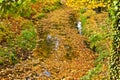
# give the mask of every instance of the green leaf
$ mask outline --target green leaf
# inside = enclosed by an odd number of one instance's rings
[[[2,1],[4,0],[0,0],[0,3],[4,2]]]

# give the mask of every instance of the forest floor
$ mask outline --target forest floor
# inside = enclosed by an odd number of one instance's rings
[[[38,39],[38,44],[36,48],[33,52],[31,57],[28,59],[17,64],[11,68],[6,68],[1,70],[0,73],[0,80],[78,80],[88,72],[88,70],[89,70],[94,67],[94,62],[96,57],[94,53],[94,52],[87,48],[85,44],[84,45],[84,41],[86,38],[78,33],[78,31],[76,27],[72,21],[73,14],[74,12],[73,10],[69,8],[64,7],[59,9],[58,9],[49,13],[43,18],[41,20],[35,21],[33,22],[38,25],[36,27],[38,34]],[[51,49],[49,45],[47,43],[46,46],[40,47],[40,45],[42,40],[46,40],[47,35],[51,35],[53,38],[57,38],[57,40],[59,43],[56,50],[52,50],[49,53],[44,50]],[[42,55],[45,57],[40,57],[40,55]],[[44,31],[43,33],[41,32]]]

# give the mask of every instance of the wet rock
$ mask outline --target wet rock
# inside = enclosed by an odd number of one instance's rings
[[[47,43],[50,43],[52,38],[51,35],[47,35],[47,39],[46,37]]]
[[[55,37],[53,42],[55,46],[54,48],[55,52],[58,48],[59,46],[59,41],[57,37]]]
[[[43,73],[45,76],[50,77],[51,77],[51,73],[49,71],[45,70]]]
[[[56,37],[49,35],[47,35],[46,42],[47,40],[47,45],[52,48],[54,49],[51,49],[57,51],[59,46],[59,39]]]

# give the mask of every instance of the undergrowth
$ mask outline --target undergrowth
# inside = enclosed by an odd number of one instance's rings
[[[101,77],[101,74],[106,73],[108,70],[108,59],[110,51],[111,45],[110,46],[111,40],[111,32],[109,20],[107,16],[107,12],[105,12],[98,14],[93,11],[89,10],[91,11],[87,10],[89,11],[86,10],[86,11],[81,10],[83,11],[80,11],[80,20],[83,24],[82,23],[83,28],[82,31],[83,35],[88,37],[88,40],[84,41],[87,47],[92,50],[94,51],[94,53],[98,55],[98,57],[95,62],[95,67],[89,71],[88,72],[86,75],[81,78],[81,80],[86,80],[101,79],[108,79],[108,76],[104,76],[102,75]],[[105,67],[102,66],[105,65]]]
[[[9,64],[15,64],[21,60],[25,60],[31,55],[33,50],[36,46],[37,40],[36,23],[31,22],[31,20],[38,20],[46,16],[46,12],[47,13],[54,10],[58,9],[61,5],[60,0],[49,1],[37,0],[18,0],[1,0],[0,3],[0,37],[0,64],[1,66]]]
[[[3,33],[3,36],[1,35],[1,41],[0,46],[1,44],[0,51],[0,56],[1,60],[0,62],[3,63],[5,62],[10,63],[17,63],[18,61],[21,57],[22,56],[18,56],[24,54],[28,55],[26,54],[28,53],[34,49],[36,44],[36,34],[34,25],[30,22],[26,22],[28,23],[24,23],[21,25],[22,29],[20,34],[16,34],[10,30],[10,27],[9,29],[5,28],[2,27],[6,27],[8,26],[3,26],[0,28],[4,30],[1,31],[1,34]],[[7,30],[8,33],[9,31],[9,34],[4,32]],[[28,52],[24,52],[24,51],[28,51]],[[14,36],[17,35],[16,37]]]

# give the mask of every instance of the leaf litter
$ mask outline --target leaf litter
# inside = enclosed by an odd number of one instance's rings
[[[34,50],[31,57],[24,61],[22,61],[11,68],[7,68],[0,70],[0,79],[3,80],[79,80],[79,78],[86,74],[88,71],[89,70],[94,67],[94,61],[96,57],[96,56],[94,53],[94,52],[87,48],[85,44],[84,45],[84,40],[87,39],[83,36],[79,35],[75,25],[72,23],[71,22],[71,17],[74,13],[75,12],[71,9],[66,7],[64,7],[51,12],[47,14],[47,17],[41,19],[36,22],[36,26],[38,34],[38,46]],[[59,45],[57,49],[58,50],[52,50],[48,47],[52,47],[53,49],[54,44],[50,44],[53,46],[50,46],[46,45],[45,40],[47,36],[49,34],[54,37],[58,38],[59,40]],[[42,57],[40,56],[45,55]],[[42,32],[43,30],[43,34]],[[42,38],[42,42],[41,40]],[[43,42],[43,46],[42,44]]]

